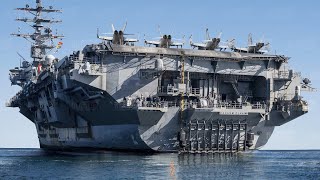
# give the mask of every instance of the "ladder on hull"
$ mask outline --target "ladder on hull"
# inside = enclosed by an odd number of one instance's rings
[[[191,153],[234,153],[244,151],[246,151],[247,131],[247,124],[242,122],[237,123],[224,121],[223,122],[215,120],[200,120],[202,121],[196,120],[198,121],[192,121],[187,125],[186,138],[186,143],[184,147],[181,147],[180,152]]]

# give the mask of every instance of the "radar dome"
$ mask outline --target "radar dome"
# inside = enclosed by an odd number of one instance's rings
[[[55,59],[56,58],[52,55],[47,55],[45,58],[46,63],[47,65],[51,65]]]
[[[155,64],[155,69],[158,70],[163,70],[163,66],[164,66],[163,60],[159,58],[160,59],[156,59]]]

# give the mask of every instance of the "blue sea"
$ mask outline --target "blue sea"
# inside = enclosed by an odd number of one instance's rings
[[[150,154],[115,152],[73,153],[54,154],[45,152],[39,149],[0,149],[0,179],[83,179],[87,180],[92,179],[234,179],[320,179],[320,151],[257,151],[248,153],[228,155],[224,154],[186,154],[182,155],[174,154]]]

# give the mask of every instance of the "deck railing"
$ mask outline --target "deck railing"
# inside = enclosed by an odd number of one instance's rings
[[[163,87],[158,87],[158,93],[165,94],[169,94],[167,95],[173,94],[177,94],[181,93],[177,87],[171,86],[161,86]],[[185,93],[187,93],[188,91],[189,94],[194,95],[200,95],[200,88],[189,88],[188,87],[187,92],[182,92]]]
[[[198,102],[191,102],[193,101],[188,102],[180,103],[182,102],[164,101],[155,102],[151,101],[145,101],[137,103],[132,103],[132,105],[130,106],[126,106],[126,103],[123,103],[121,107],[130,108],[148,107],[149,108],[160,108],[177,107],[185,109],[190,108],[200,108],[225,109],[238,109],[249,108],[257,110],[260,109],[266,109],[267,105],[263,102],[257,102],[253,104],[247,103],[232,103],[224,102],[213,104],[209,104],[205,106],[200,106],[202,105]]]

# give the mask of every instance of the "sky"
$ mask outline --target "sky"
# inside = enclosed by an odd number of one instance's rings
[[[320,89],[320,62],[319,58],[320,26],[320,1],[309,1],[305,3],[298,1],[282,0],[256,1],[258,0],[246,1],[232,0],[220,1],[205,0],[201,1],[169,0],[156,1],[144,0],[113,1],[97,0],[88,1],[72,0],[46,0],[44,5],[62,9],[64,13],[54,16],[57,19],[62,19],[63,23],[52,28],[66,36],[63,47],[55,56],[60,58],[69,54],[76,50],[81,50],[86,44],[97,43],[96,34],[97,27],[102,32],[111,32],[112,22],[119,30],[128,21],[127,33],[133,33],[142,40],[144,36],[150,39],[159,36],[158,27],[159,25],[163,34],[170,34],[179,39],[193,35],[193,41],[202,41],[205,37],[205,29],[209,28],[212,38],[222,31],[222,40],[235,38],[238,46],[246,46],[248,33],[253,33],[253,40],[259,41],[263,39],[271,43],[271,52],[291,57],[289,66],[296,71],[301,72],[303,76],[311,79],[313,87]],[[23,7],[27,4],[33,5],[36,0],[2,0],[0,8],[0,63],[0,148],[35,148],[39,147],[35,126],[15,109],[5,107],[5,102],[11,98],[20,88],[15,86],[11,86],[8,77],[9,69],[19,66],[18,52],[26,58],[30,56],[30,44],[23,39],[11,37],[10,33],[17,32],[20,26],[22,32],[32,32],[32,29],[23,23],[13,21],[18,17],[25,17],[27,13],[14,11],[15,7]],[[282,126],[276,128],[265,149],[320,149],[320,136],[319,105],[320,99],[319,92],[304,92],[303,96],[309,103],[309,113]]]

